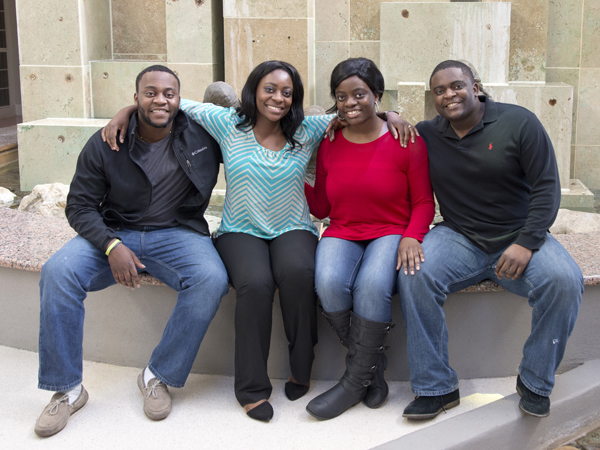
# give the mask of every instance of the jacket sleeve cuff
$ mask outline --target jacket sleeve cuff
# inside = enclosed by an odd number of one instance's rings
[[[532,250],[539,250],[545,241],[545,233],[543,238],[540,238],[525,234],[521,233],[515,242],[515,243],[525,248]]]

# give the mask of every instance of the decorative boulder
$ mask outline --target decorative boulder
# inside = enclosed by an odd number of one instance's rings
[[[44,216],[50,216],[58,218],[65,218],[65,212],[66,200],[69,190],[69,186],[61,183],[53,183],[35,186],[31,194],[23,198],[19,206],[19,210],[28,212]]]
[[[234,89],[228,84],[222,81],[218,81],[210,84],[207,88],[204,95],[203,103],[211,103],[219,106],[239,108],[240,103]]]
[[[211,235],[217,231],[221,223],[221,218],[214,216],[208,215],[204,216],[207,222],[209,227],[209,231]]]
[[[574,211],[566,209],[560,209],[556,219],[549,231],[553,234],[573,234],[600,231],[600,214],[584,212]]]
[[[0,187],[0,207],[10,207],[12,204],[16,195],[6,188]]]

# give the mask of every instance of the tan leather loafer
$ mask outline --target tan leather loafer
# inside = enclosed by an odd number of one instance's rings
[[[144,404],[143,409],[147,417],[153,420],[163,420],[171,413],[172,403],[170,395],[167,386],[156,378],[152,378],[146,387],[144,384],[143,370],[137,379],[138,386],[144,397]]]
[[[38,419],[35,426],[35,433],[41,437],[48,437],[58,433],[66,426],[70,416],[83,407],[87,403],[89,396],[83,385],[81,393],[72,405],[68,405],[68,396],[63,393],[58,393],[54,394],[50,402],[46,407]]]

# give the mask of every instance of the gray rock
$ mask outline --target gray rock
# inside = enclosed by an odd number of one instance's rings
[[[600,231],[600,214],[584,212],[574,211],[566,209],[560,209],[556,219],[549,231],[553,234],[571,234],[584,233],[596,231]]]
[[[65,219],[65,215],[64,211],[66,204],[66,198],[69,191],[69,186],[61,183],[54,183],[50,184],[44,184],[35,186],[31,193],[22,199],[18,210],[28,212],[44,216],[48,216]]]
[[[203,100],[204,103],[211,103],[219,106],[236,108],[240,106],[240,102],[232,86],[222,81],[218,81],[210,84],[206,89]]]
[[[10,207],[12,204],[16,195],[6,188],[0,187],[0,207]]]
[[[219,227],[222,219],[221,218],[209,215],[204,216],[207,222],[209,227],[209,231],[211,235],[218,230]]]

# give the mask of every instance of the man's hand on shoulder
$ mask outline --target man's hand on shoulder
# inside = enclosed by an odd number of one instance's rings
[[[517,244],[511,244],[504,252],[499,259],[495,269],[496,276],[500,279],[505,278],[514,280],[520,277],[527,266],[532,256],[532,250],[526,248]]]
[[[121,285],[135,289],[135,287],[140,287],[140,281],[136,267],[145,268],[134,253],[122,243],[111,249],[108,259],[112,273],[116,282]]]

